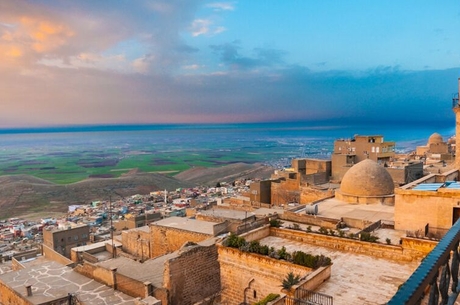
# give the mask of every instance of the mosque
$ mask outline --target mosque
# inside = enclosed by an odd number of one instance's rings
[[[280,191],[289,192],[291,200],[309,203],[319,218],[334,219],[346,219],[350,221],[371,223],[382,222],[400,232],[420,232],[424,236],[442,237],[460,217],[460,184],[459,180],[460,158],[460,148],[455,145],[455,136],[445,141],[440,134],[434,133],[429,137],[426,145],[418,146],[413,154],[400,161],[395,161],[394,142],[385,142],[382,136],[356,136],[350,140],[337,140],[334,145],[332,160],[295,159],[290,170],[273,175],[271,181],[264,181],[260,184],[252,183],[251,188],[251,202],[267,202],[270,206],[285,205],[289,201],[282,201]],[[332,181],[337,180],[337,188],[327,190],[322,197],[314,187],[318,185],[331,185],[325,182],[328,178]],[[460,134],[460,105],[456,97],[453,104],[453,110],[456,116],[456,134]]]
[[[445,141],[439,133],[433,133],[429,138],[426,145],[417,147],[415,155],[425,159],[426,167],[431,163],[440,163],[446,165],[446,161],[454,161],[452,168],[447,167],[424,176],[399,187],[395,187],[394,181],[385,167],[372,160],[368,159],[359,162],[346,172],[339,187],[335,192],[335,199],[349,204],[382,205],[392,205],[394,209],[394,230],[421,231],[425,236],[430,235],[442,236],[460,217],[460,184],[459,180],[460,158],[460,147],[455,146],[455,137]],[[460,105],[457,97],[453,103],[453,110],[456,116],[456,134],[460,134]]]

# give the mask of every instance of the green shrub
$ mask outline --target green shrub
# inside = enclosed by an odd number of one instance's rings
[[[237,235],[233,233],[231,233],[223,242],[222,244],[225,246],[235,248],[240,248],[246,245],[246,242],[244,238]]]
[[[310,254],[305,253],[302,251],[295,251],[292,256],[292,259],[293,263],[304,266],[314,269],[316,269],[322,266],[327,266],[331,264],[331,260],[330,258],[323,255],[318,255],[314,256]]]
[[[272,293],[268,295],[263,299],[258,302],[257,302],[252,305],[265,305],[269,302],[276,300],[280,295],[278,294],[274,294]]]
[[[319,233],[323,234],[328,235],[328,229],[323,227],[320,227],[318,231]]]
[[[374,242],[374,243],[378,241],[379,237],[375,236],[368,232],[361,232],[360,235],[360,240],[363,241]]]
[[[281,227],[282,223],[280,220],[276,219],[271,219],[269,223],[270,223],[270,227],[274,227],[278,228]]]
[[[291,287],[299,283],[300,281],[300,276],[298,275],[294,275],[294,273],[293,272],[289,272],[286,277],[287,278],[283,279],[282,284],[283,289],[289,290]]]
[[[312,227],[311,226],[307,226],[306,231],[308,232],[312,232]]]
[[[251,241],[249,244],[248,248],[248,252],[255,253],[260,253],[260,249],[261,247],[259,241]]]
[[[284,259],[286,260],[288,252],[287,254],[287,252],[285,247],[283,246],[282,248],[277,251],[277,255],[279,258],[280,259]]]
[[[267,245],[263,245],[261,246],[260,246],[259,250],[259,254],[264,255],[268,255],[269,253],[269,247]]]

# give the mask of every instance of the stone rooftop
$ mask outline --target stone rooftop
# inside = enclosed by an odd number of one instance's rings
[[[170,217],[158,221],[151,224],[151,226],[163,226],[168,227],[205,234],[212,235],[214,234],[213,228],[218,223],[211,222],[192,219],[187,218],[183,217]]]
[[[164,265],[167,260],[177,257],[179,253],[175,252],[152,259],[141,263],[128,258],[122,257],[117,257],[117,258],[98,263],[96,264],[107,269],[117,268],[117,272],[130,278],[143,282],[150,281],[156,288],[163,287],[163,281]]]
[[[127,305],[135,305],[135,299],[123,293],[116,291],[109,287],[101,284],[74,271],[71,268],[53,261],[50,261],[42,257],[36,260],[30,265],[24,263],[26,268],[21,270],[8,272],[0,275],[0,281],[5,282],[20,295],[26,295],[25,285],[31,285],[33,295],[29,297],[24,297],[32,304],[39,304],[57,299],[65,297],[70,293],[76,294],[78,299],[88,305],[116,305],[120,304]],[[42,261],[38,265],[38,260]]]
[[[280,208],[260,208],[255,210],[251,213],[253,213],[258,216],[267,216],[275,214],[280,214],[280,215],[284,213],[284,209]]]
[[[205,210],[198,212],[201,214],[211,216],[224,218],[228,219],[243,220],[249,217],[251,217],[255,214],[253,212],[249,212],[234,210],[224,209],[220,209],[216,208],[218,209]]]
[[[331,199],[326,199],[318,203],[318,215],[324,217],[328,218],[339,219],[342,217],[347,217],[357,219],[361,219],[370,221],[375,222],[379,220],[384,220],[392,222],[394,221],[394,206],[378,204],[356,204],[344,202],[334,198],[329,198]]]
[[[406,281],[418,266],[418,262],[401,263],[369,256],[356,254],[349,252],[344,252],[328,248],[316,246],[277,237],[270,236],[259,240],[262,245],[272,246],[276,249],[280,249],[283,245],[288,252],[301,251],[315,255],[324,255],[331,258],[333,265],[330,279],[314,291],[333,296],[334,300],[334,305],[344,305],[355,304],[366,305],[385,304],[394,294],[397,290],[399,285]]]

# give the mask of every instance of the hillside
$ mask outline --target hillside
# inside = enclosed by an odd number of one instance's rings
[[[224,166],[211,168],[196,167],[180,173],[173,177],[179,180],[190,182],[196,185],[207,185],[212,186],[220,182],[231,182],[237,179],[245,178],[252,179],[256,178],[265,179],[269,178],[274,171],[273,167],[267,166],[258,163],[256,164],[236,163]]]
[[[26,175],[12,175],[0,176],[0,219],[21,215],[58,212],[63,213],[67,211],[68,205],[77,204],[86,204],[94,200],[108,200],[110,196],[115,200],[135,194],[147,194],[152,191],[159,190],[173,190],[180,187],[188,188],[198,185],[207,185],[214,186],[217,182],[230,181],[241,178],[268,178],[274,169],[258,164],[254,165],[239,163],[217,168],[194,168],[172,177],[161,174],[149,173],[144,173],[137,171],[133,171],[118,178],[93,178],[66,185],[58,185],[42,179]]]

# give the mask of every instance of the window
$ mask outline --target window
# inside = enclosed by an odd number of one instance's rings
[[[75,242],[76,241],[79,239],[78,235],[75,235],[74,238]]]

